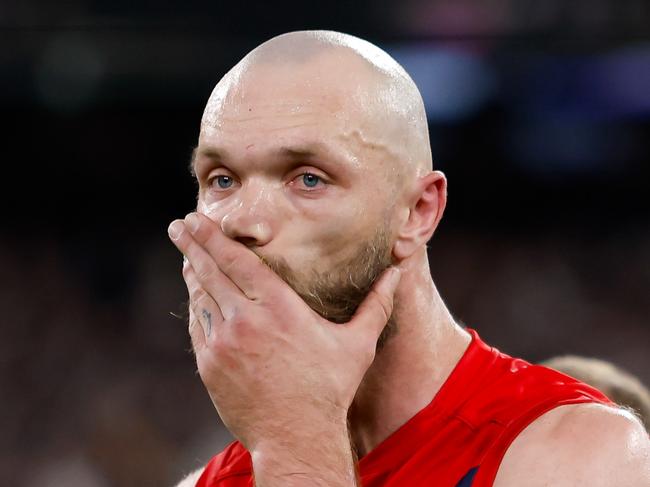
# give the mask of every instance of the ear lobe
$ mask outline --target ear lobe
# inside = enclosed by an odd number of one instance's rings
[[[447,187],[446,177],[439,171],[434,171],[418,180],[410,202],[408,218],[399,231],[393,249],[393,254],[396,260],[400,261],[409,257],[419,248],[427,243],[433,234],[441,219],[446,205]]]

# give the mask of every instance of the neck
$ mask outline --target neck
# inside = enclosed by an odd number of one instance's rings
[[[361,383],[349,412],[350,434],[359,457],[363,456],[373,449],[422,409],[430,403],[461,357],[470,342],[470,336],[455,323],[435,287],[430,275],[426,251],[422,249],[420,254],[401,264],[402,277],[395,295],[395,307],[393,316],[398,332],[387,340],[384,348],[380,350]]]

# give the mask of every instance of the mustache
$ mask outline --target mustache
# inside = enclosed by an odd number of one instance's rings
[[[363,246],[348,259],[326,271],[321,272],[311,269],[304,275],[297,274],[291,267],[286,259],[281,256],[263,255],[257,249],[253,250],[260,259],[264,263],[294,290],[306,304],[322,317],[334,323],[347,323],[352,318],[358,307],[368,294],[377,278],[392,264],[388,247],[382,235],[378,235],[372,242]]]
[[[350,285],[337,285],[332,281],[330,273],[319,275],[314,271],[310,272],[308,276],[301,278],[294,272],[284,258],[264,256],[260,259],[265,264],[293,289],[306,304],[323,318],[336,323],[345,323],[351,318],[363,298],[369,291],[370,287],[361,285],[350,279]]]

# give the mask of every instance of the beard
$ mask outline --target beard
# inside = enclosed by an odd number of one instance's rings
[[[285,258],[260,255],[261,260],[291,287],[303,300],[308,306],[326,320],[340,324],[349,322],[359,306],[367,296],[374,283],[385,270],[392,265],[391,248],[387,233],[384,228],[380,228],[376,234],[368,241],[362,243],[352,256],[325,272],[310,271],[306,276],[302,276],[293,271]],[[397,324],[391,315],[378,340],[376,349],[377,353],[383,348],[388,339],[397,333]]]

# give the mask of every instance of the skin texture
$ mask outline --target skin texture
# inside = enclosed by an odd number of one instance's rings
[[[182,270],[190,295],[190,329],[199,373],[224,423],[251,453],[258,486],[291,485],[356,486],[353,451],[364,456],[432,400],[469,344],[470,338],[453,320],[430,277],[426,244],[438,226],[446,204],[446,178],[432,169],[425,112],[417,88],[399,65],[375,46],[350,36],[327,32],[297,32],[274,38],[250,53],[219,82],[205,108],[194,164],[199,187],[197,212],[171,224],[170,237],[187,259]],[[347,323],[329,321],[327,313],[300,296],[303,288],[325,297],[327,277],[333,282],[356,281],[361,267],[377,279]],[[513,454],[548,434],[571,451],[572,441],[553,418],[519,441]],[[389,262],[357,265],[359,252],[379,241],[393,266],[382,274]],[[599,425],[622,422],[613,411],[595,413]],[[507,482],[518,463],[506,461],[500,485],[522,485]],[[287,273],[271,271],[268,262],[284,262]],[[386,337],[383,330],[390,318],[394,331]],[[626,442],[624,427],[613,438]],[[385,335],[380,351],[376,342]]]
[[[494,487],[507,487],[521,485],[533,487],[553,486],[634,487],[650,487],[650,459],[647,434],[635,416],[623,409],[617,410],[597,404],[581,405],[563,406],[551,411],[525,429],[515,440],[505,455],[494,483]]]

